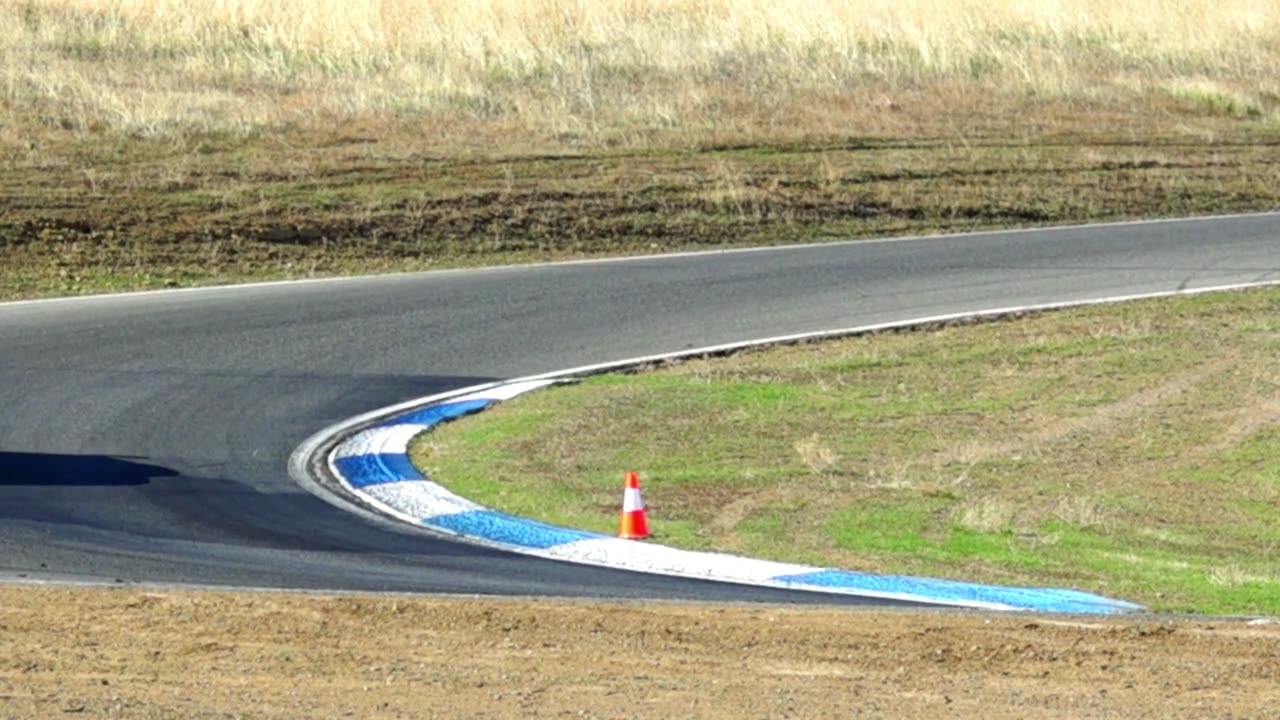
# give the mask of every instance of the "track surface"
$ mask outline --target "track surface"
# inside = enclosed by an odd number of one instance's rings
[[[1238,217],[604,262],[376,277],[349,280],[0,305],[0,578],[112,580],[326,589],[836,602],[840,599],[633,574],[540,561],[448,542],[341,511],[303,490],[288,477],[286,461],[297,443],[324,426],[380,406],[479,382],[698,346],[971,310],[1280,279],[1280,214]]]

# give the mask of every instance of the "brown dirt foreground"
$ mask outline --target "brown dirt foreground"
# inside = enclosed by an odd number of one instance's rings
[[[1073,718],[1124,717],[1274,718],[1280,703],[1280,624],[1264,621],[1127,618],[1108,620],[1018,615],[778,607],[453,598],[83,589],[11,586],[0,588],[0,719],[65,716],[169,718],[294,717],[843,717]]]

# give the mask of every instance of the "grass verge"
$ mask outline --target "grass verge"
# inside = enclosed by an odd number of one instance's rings
[[[1078,587],[1137,601],[1159,611],[1280,614],[1280,575],[1274,560],[1280,543],[1280,369],[1280,290],[1266,289],[1057,312],[996,323],[797,346],[677,364],[656,372],[595,377],[578,386],[538,393],[419,438],[411,449],[416,463],[453,490],[486,505],[559,524],[615,532],[622,470],[641,470],[656,542],[879,572],[908,573],[1000,583]]]
[[[697,249],[1270,209],[1280,206],[1280,147],[1258,126],[1228,128],[1233,135],[1206,141],[1170,135],[1133,141],[1110,134],[1080,134],[1067,140],[994,138],[957,144],[941,139],[858,140],[682,150],[495,157],[433,156],[400,136],[317,134],[246,140],[211,138],[195,144],[68,142],[67,138],[10,154],[0,181],[0,299],[269,279],[351,274]]]

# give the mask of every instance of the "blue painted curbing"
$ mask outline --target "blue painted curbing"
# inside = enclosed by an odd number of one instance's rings
[[[705,579],[813,591],[912,600],[941,605],[990,609],[1092,614],[1112,614],[1142,610],[1139,605],[1074,590],[1047,588],[1003,587],[919,577],[868,574],[845,570],[794,565],[624,541],[585,531],[559,527],[474,506],[427,479],[407,459],[407,443],[412,436],[447,421],[479,411],[499,401],[554,383],[551,379],[502,386],[420,408],[401,415],[358,434],[339,445],[330,458],[330,468],[353,491],[396,516],[467,539],[541,557]]]

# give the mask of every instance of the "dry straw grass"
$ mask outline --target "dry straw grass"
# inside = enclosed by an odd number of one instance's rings
[[[938,95],[937,112],[946,112],[946,91],[983,99],[993,93],[1094,103],[1155,95],[1223,114],[1268,114],[1280,93],[1280,4],[1255,0],[898,0],[477,0],[208,0],[194,5],[184,0],[28,0],[0,4],[0,123],[11,126],[35,116],[46,124],[82,130],[103,127],[150,135],[200,131],[246,131],[284,125],[322,125],[368,117],[489,123],[567,139],[638,143],[666,134],[694,141],[713,135],[893,130],[877,120],[921,93]],[[796,105],[814,106],[806,116]]]
[[[814,433],[809,436],[796,441],[794,447],[803,464],[814,474],[820,476],[827,476],[835,466],[839,459],[839,455],[832,448],[825,444],[820,434]]]

